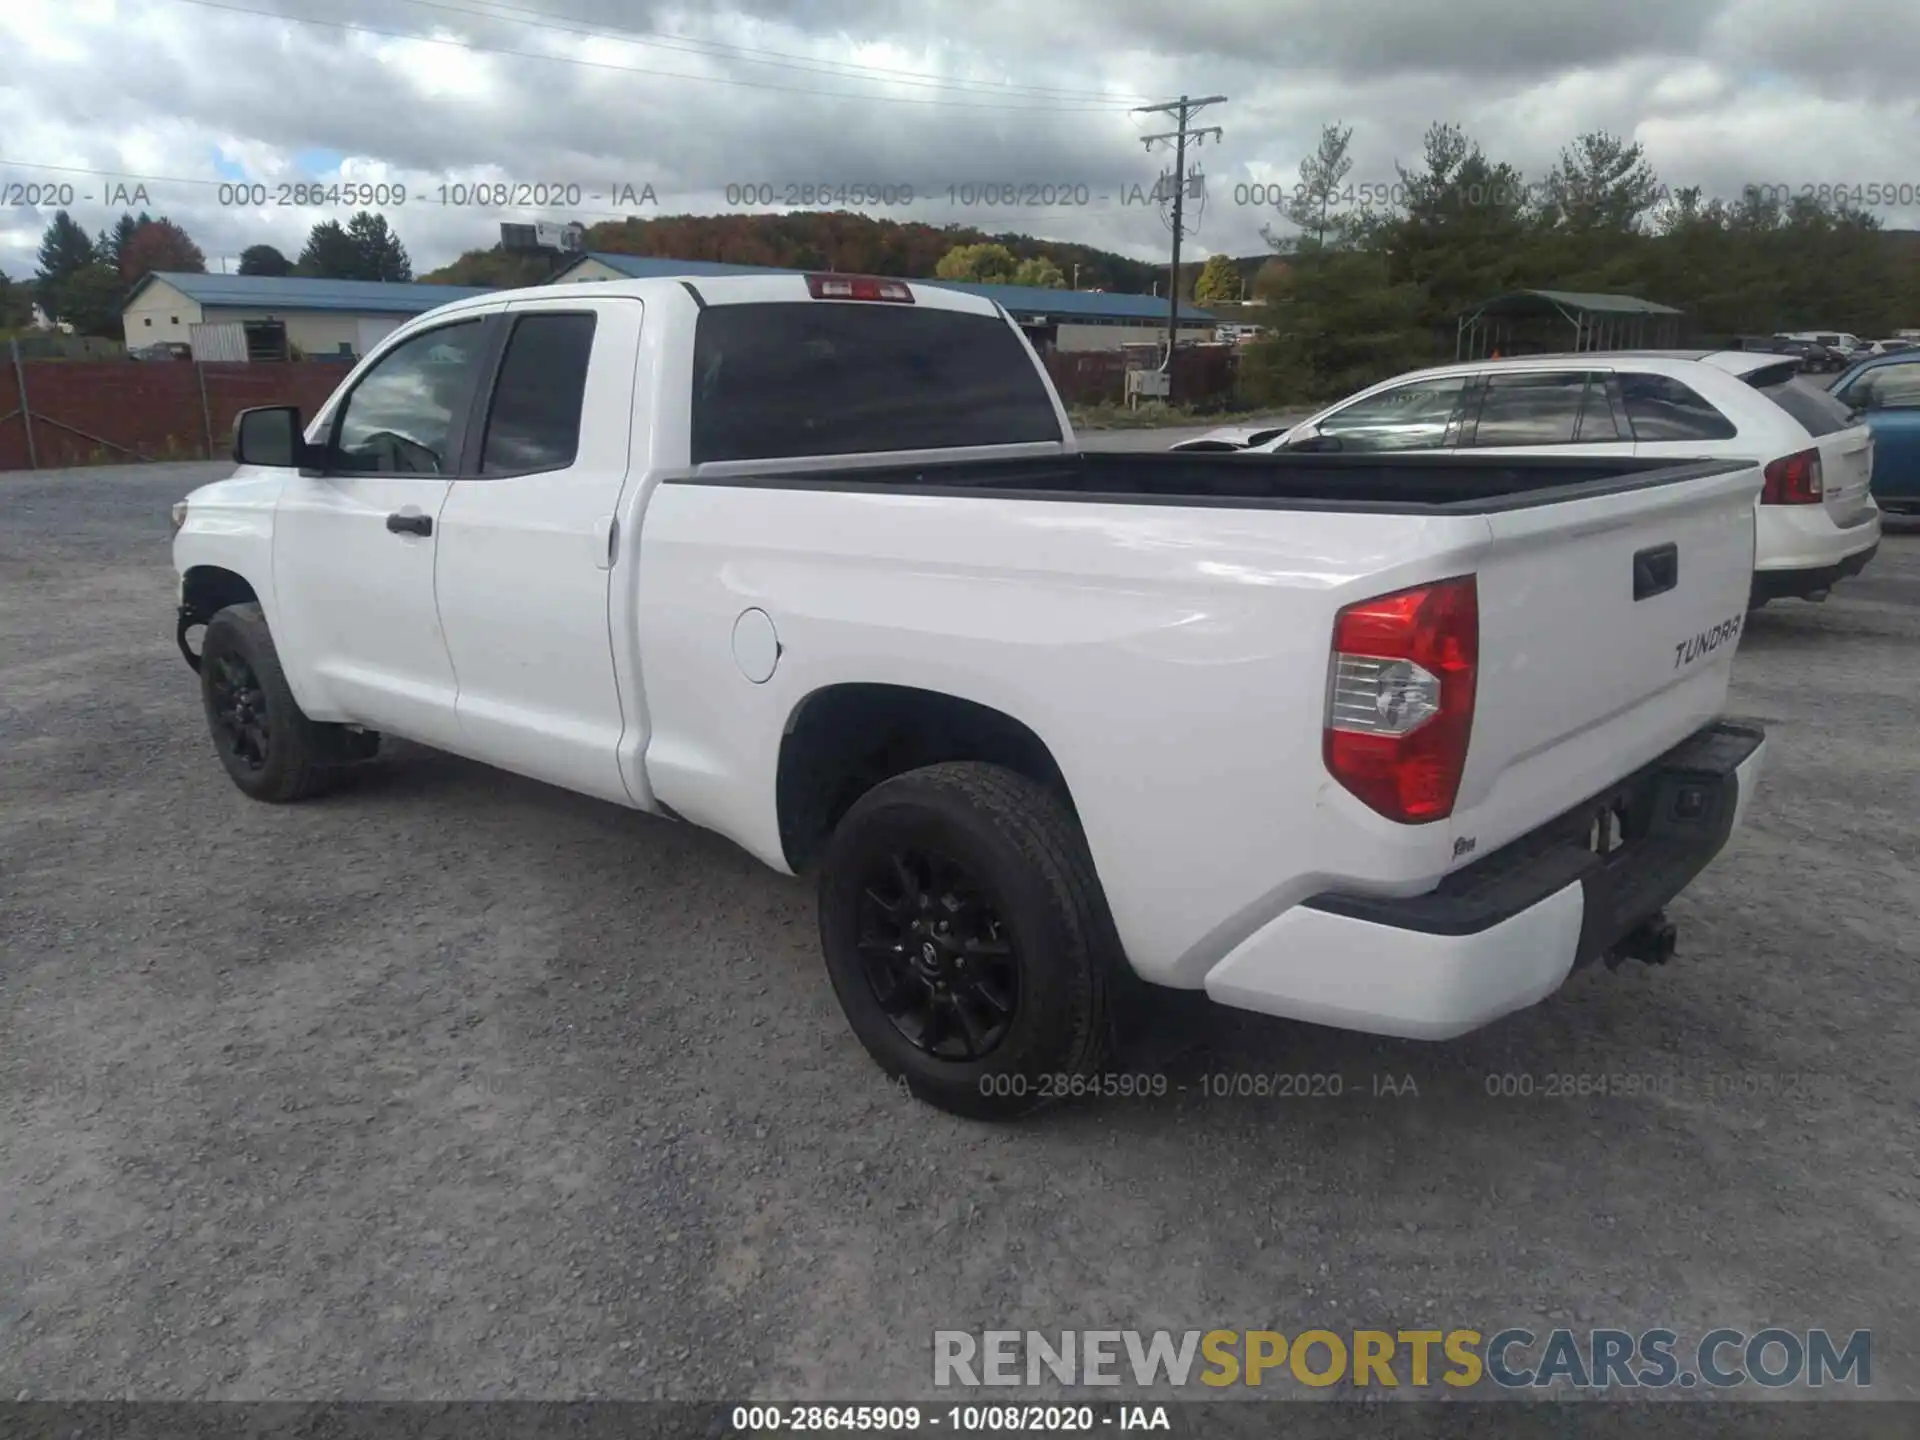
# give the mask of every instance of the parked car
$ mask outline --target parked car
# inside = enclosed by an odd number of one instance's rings
[[[1746,460],[1587,455],[1080,454],[1060,400],[1015,324],[991,301],[932,286],[837,275],[649,279],[488,294],[411,319],[357,366],[309,425],[293,407],[249,410],[236,422],[235,475],[194,491],[175,511],[179,647],[195,670],[218,761],[245,796],[280,803],[316,794],[389,733],[731,838],[776,871],[815,875],[826,970],[854,1033],[880,1065],[926,1099],[961,1113],[1004,1116],[1088,1084],[1134,980],[1204,992],[1225,1005],[1389,1035],[1446,1038],[1543,999],[1594,958],[1669,959],[1675,936],[1661,909],[1721,848],[1754,793],[1765,734],[1719,718],[1744,620],[1761,468]],[[743,1041],[718,1063],[748,1065],[765,1052]]]
[[[1811,368],[1835,370],[1844,368],[1853,353],[1863,342],[1850,332],[1785,332],[1781,338],[1806,343],[1812,347],[1818,362]]]
[[[129,350],[128,358],[138,361],[189,361],[193,358],[191,346],[183,342],[159,342]]]
[[[1797,362],[1774,353],[1745,351],[1607,352],[1464,363],[1401,376],[1358,393],[1253,449],[1271,452],[1296,449],[1509,454],[1741,458],[1765,465],[1767,481],[1759,500],[1752,602],[1756,608],[1778,598],[1824,599],[1833,584],[1864,569],[1880,543],[1880,515],[1869,487],[1874,439],[1868,428],[1814,382],[1797,377]],[[1221,449],[1231,433],[1218,430],[1174,449]]]
[[[1744,351],[1759,352],[1791,356],[1800,361],[1802,370],[1810,371],[1818,369],[1825,365],[1827,358],[1824,352],[1811,341],[1790,339],[1779,336],[1764,337],[1756,343],[1743,343],[1736,348]]]
[[[1295,422],[1216,427],[1203,435],[1180,443],[1170,448],[1188,453],[1231,452],[1262,448],[1287,433]]]
[[[1857,364],[1831,383],[1834,397],[1863,419],[1874,438],[1871,489],[1878,506],[1884,511],[1911,515],[1920,514],[1920,349],[1909,346]]]
[[[1842,362],[1836,351],[1811,338],[1803,337],[1779,336],[1774,338],[1774,348],[1779,353],[1793,355],[1801,360],[1803,371],[1828,373],[1841,367]]]

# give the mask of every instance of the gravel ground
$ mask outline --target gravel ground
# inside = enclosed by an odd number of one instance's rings
[[[0,1398],[905,1397],[929,1393],[934,1328],[1584,1326],[1874,1329],[1874,1393],[1920,1397],[1920,1166],[1913,1143],[1920,1079],[1915,642],[1920,641],[1920,538],[1891,536],[1874,566],[1822,608],[1784,603],[1752,622],[1739,659],[1734,708],[1771,724],[1770,768],[1749,827],[1676,907],[1682,956],[1667,969],[1585,973],[1543,1006],[1441,1047],[1378,1040],[1218,1011],[1174,1009],[1161,1053],[1135,1059],[1169,1076],[1166,1098],[1072,1105],[1013,1129],[970,1125],[907,1102],[881,1081],[842,1023],[816,952],[810,895],[715,837],[405,748],[345,793],[298,808],[249,803],[220,774],[173,640],[166,507],[216,466],[0,476],[0,1294]],[[1340,1099],[1207,1099],[1204,1075],[1285,1072],[1342,1076]],[[1660,1096],[1545,1098],[1551,1074],[1664,1076]],[[1526,1077],[1532,1098],[1492,1097],[1502,1077]]]

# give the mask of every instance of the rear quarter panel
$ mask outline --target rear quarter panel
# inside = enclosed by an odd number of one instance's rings
[[[1399,827],[1367,810],[1328,778],[1320,753],[1333,614],[1341,604],[1467,568],[1490,534],[1485,519],[1002,499],[671,482],[659,484],[646,510],[636,609],[651,732],[644,763],[652,793],[685,817],[728,834],[770,865],[785,870],[774,797],[780,738],[806,697],[838,682],[921,687],[991,706],[1026,724],[1046,742],[1068,783],[1129,957],[1146,977],[1197,987],[1209,965],[1260,924],[1311,893],[1338,883],[1407,894],[1429,886],[1447,868],[1450,826]],[[772,679],[750,683],[732,657],[732,627],[747,608],[764,609],[776,626],[782,653]]]

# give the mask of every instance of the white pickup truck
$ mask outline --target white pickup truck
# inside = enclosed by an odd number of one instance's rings
[[[976,1116],[1016,1114],[1101,1072],[1117,995],[1141,982],[1204,992],[1226,1005],[1375,1033],[1444,1039],[1544,999],[1589,960],[1667,959],[1674,935],[1661,910],[1721,849],[1754,793],[1764,735],[1721,718],[1752,574],[1756,465],[1608,459],[1080,453],[1044,369],[1007,315],[987,300],[897,280],[798,275],[637,281],[510,292],[459,302],[409,322],[360,363],[309,425],[291,408],[252,409],[235,423],[235,472],[175,507],[180,636],[225,770],[255,800],[297,801],[396,735],[634,809],[716,829],[780,872],[816,874],[824,962],[853,1030],[879,1064],[931,1103]]]

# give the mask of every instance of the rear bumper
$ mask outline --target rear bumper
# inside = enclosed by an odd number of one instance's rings
[[[1553,994],[1573,970],[1611,952],[1629,932],[1680,893],[1720,851],[1745,814],[1764,756],[1764,733],[1758,726],[1724,721],[1703,730],[1615,787],[1445,879],[1432,893],[1398,899],[1342,894],[1318,895],[1278,917],[1231,952],[1205,978],[1208,995],[1228,1006],[1378,1034],[1437,1040],[1462,1034]],[[1587,846],[1594,816],[1613,806],[1625,843],[1604,859]]]
[[[1755,570],[1750,597],[1750,606],[1759,606],[1773,599],[1822,597],[1834,584],[1860,573],[1875,556],[1879,547],[1877,523],[1874,542],[1865,548],[1834,562],[1806,568]]]

